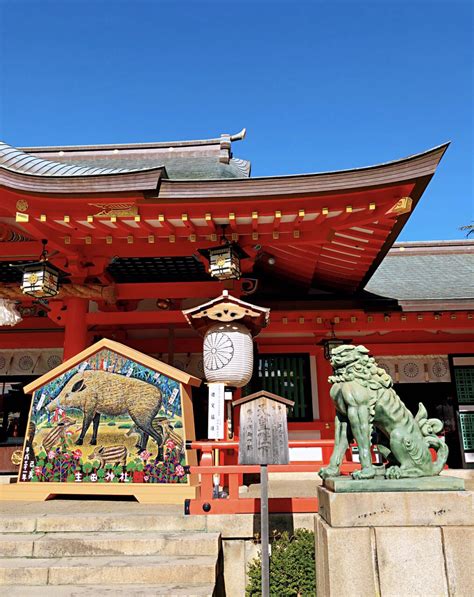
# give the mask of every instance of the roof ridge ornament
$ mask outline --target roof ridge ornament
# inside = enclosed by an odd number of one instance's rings
[[[228,164],[232,156],[231,145],[232,141],[243,140],[246,134],[246,128],[243,128],[239,133],[232,135],[225,133],[220,135],[220,145],[219,162]]]

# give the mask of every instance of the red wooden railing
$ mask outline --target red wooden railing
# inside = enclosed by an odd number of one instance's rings
[[[221,514],[258,513],[260,509],[260,499],[241,495],[238,490],[242,484],[242,476],[247,473],[260,474],[260,465],[215,465],[216,450],[230,451],[236,455],[238,448],[238,442],[232,441],[194,441],[187,444],[187,448],[200,451],[199,465],[190,467],[191,475],[199,475],[199,485],[196,499],[186,500],[185,509],[186,514]],[[287,465],[268,465],[268,471],[281,473],[290,472],[316,472],[328,463],[334,446],[334,440],[289,440],[289,448],[321,448],[321,460],[308,462],[294,462]],[[311,497],[269,498],[269,511],[281,513],[296,512],[315,512],[319,509],[316,495]],[[341,467],[342,473],[349,473],[360,466],[351,461],[350,451],[347,451]],[[219,485],[225,488],[226,497],[215,496],[214,475],[219,475]]]

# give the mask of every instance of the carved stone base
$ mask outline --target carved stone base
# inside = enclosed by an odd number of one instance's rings
[[[323,487],[318,488],[319,512],[316,516],[316,564],[317,594],[325,597],[344,595],[358,596],[377,595],[387,597],[407,595],[470,595],[472,590],[473,576],[474,533],[473,494],[465,491],[447,491],[375,493],[334,493]]]

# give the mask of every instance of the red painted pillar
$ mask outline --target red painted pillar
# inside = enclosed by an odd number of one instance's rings
[[[316,358],[317,383],[318,389],[319,420],[325,424],[321,432],[321,439],[331,439],[334,435],[334,428],[335,408],[329,393],[330,391],[330,385],[327,378],[332,374],[332,368],[328,360],[324,359],[324,351],[323,347],[318,347],[315,354]]]
[[[67,304],[64,343],[64,355],[63,360],[67,360],[83,350],[88,346],[87,335],[87,330],[86,315],[88,311],[88,299],[74,297],[67,300]]]

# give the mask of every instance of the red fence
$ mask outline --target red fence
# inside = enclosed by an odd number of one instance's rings
[[[187,445],[188,449],[195,449],[200,451],[199,465],[190,467],[191,474],[199,475],[199,485],[197,499],[186,500],[185,510],[186,514],[217,514],[256,513],[260,512],[260,498],[245,497],[239,493],[239,489],[242,484],[243,474],[249,473],[260,474],[260,465],[215,465],[216,459],[216,450],[223,450],[230,451],[236,454],[238,450],[238,442],[227,441],[211,442],[195,441]],[[281,473],[316,472],[328,463],[334,444],[334,440],[289,440],[291,460],[291,448],[320,448],[320,461],[294,462],[287,465],[268,465],[268,471]],[[316,495],[312,497],[269,498],[269,511],[274,513],[303,512],[315,512],[319,509]],[[348,473],[358,468],[358,464],[351,461],[350,452],[347,451],[341,467],[341,472]],[[217,487],[214,483],[215,475],[219,475],[219,486],[225,489],[225,494],[216,491]]]

